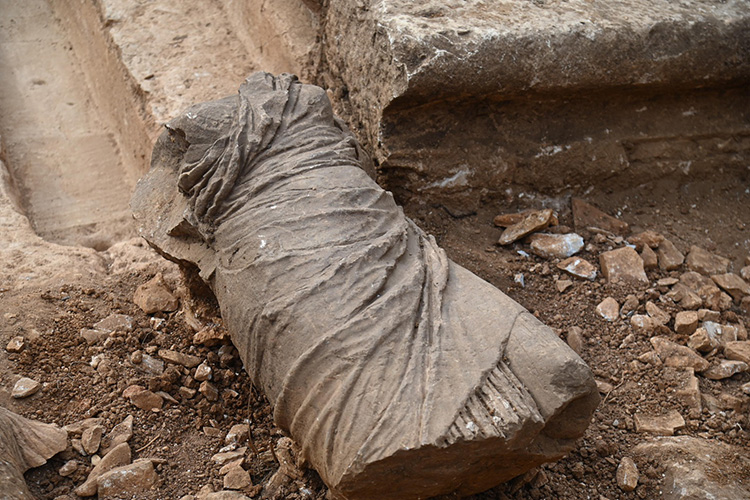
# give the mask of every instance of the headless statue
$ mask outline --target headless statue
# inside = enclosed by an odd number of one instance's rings
[[[421,499],[454,492],[461,495],[482,491],[568,452],[587,427],[599,398],[589,367],[547,327],[495,287],[448,259],[432,238],[419,229],[361,167],[363,156],[354,138],[334,115],[324,89],[299,83],[294,76],[257,73],[249,77],[235,96],[194,106],[168,124],[155,146],[150,171],[139,183],[131,205],[143,236],[161,253],[178,262],[193,264],[216,295],[225,324],[255,385],[262,388],[274,408],[275,423],[297,443],[303,458],[315,467],[336,498]]]

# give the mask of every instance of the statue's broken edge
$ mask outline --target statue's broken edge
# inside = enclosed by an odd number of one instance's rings
[[[324,90],[301,83],[293,76],[255,73],[241,86],[238,95],[194,106],[168,124],[155,146],[150,171],[138,184],[131,204],[143,237],[163,254],[176,261],[195,265],[216,296],[226,325],[251,377],[273,403],[275,423],[295,440],[303,454],[338,498],[420,499],[453,492],[463,495],[482,491],[568,452],[586,428],[600,399],[591,372],[584,362],[542,323],[499,290],[448,259],[445,254],[360,167],[362,153],[352,136],[334,115]]]

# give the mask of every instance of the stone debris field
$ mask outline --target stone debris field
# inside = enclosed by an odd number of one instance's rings
[[[274,409],[248,374],[212,293],[195,270],[167,260],[139,236],[129,203],[138,180],[148,171],[153,145],[166,123],[193,104],[232,95],[253,71],[288,72],[320,87],[367,154],[364,169],[454,261],[504,292],[546,325],[590,367],[601,399],[585,432],[567,454],[468,499],[750,499],[750,77],[750,5],[742,1],[682,2],[627,0],[616,6],[602,0],[435,1],[298,1],[278,2],[211,0],[0,0],[0,439],[0,481],[9,483],[8,498],[71,499],[339,499],[274,420]],[[17,481],[22,474],[31,498]]]

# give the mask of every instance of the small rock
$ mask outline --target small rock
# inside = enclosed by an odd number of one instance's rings
[[[743,384],[741,387],[742,392],[747,395],[750,395],[750,382]]]
[[[205,396],[207,400],[213,402],[218,401],[219,397],[219,392],[215,385],[208,381],[203,381],[200,385],[198,391]]]
[[[713,311],[708,309],[699,309],[697,312],[699,321],[705,321],[718,322],[721,318],[721,313],[717,311]]]
[[[178,300],[171,292],[164,281],[162,274],[158,273],[154,278],[138,287],[134,293],[133,302],[147,314],[159,312],[171,312],[177,310],[179,304]]]
[[[178,391],[182,399],[184,400],[193,398],[197,392],[196,389],[189,388],[184,386],[183,386],[178,389]]]
[[[557,280],[555,283],[557,289],[559,293],[563,293],[564,292],[574,284],[571,280],[564,279],[560,279],[562,280]]]
[[[683,335],[690,335],[694,333],[697,327],[699,319],[698,318],[698,313],[694,311],[682,311],[677,313],[674,324],[674,328],[677,333]]]
[[[740,277],[747,282],[748,281],[750,281],[750,266],[746,266],[741,269],[740,273]]]
[[[709,368],[709,363],[704,358],[688,347],[679,345],[663,337],[657,337],[650,338],[651,344],[665,365],[678,368],[692,368],[697,372],[701,372]]]
[[[244,457],[236,460],[227,463],[220,468],[219,473],[219,474],[223,476],[224,475],[231,471],[234,467],[241,466],[244,461]]]
[[[700,352],[707,353],[718,347],[719,343],[714,337],[709,335],[705,328],[698,328],[690,337],[687,344],[689,348],[696,350]]]
[[[686,286],[691,290],[697,293],[701,289],[705,286],[715,286],[714,282],[708,277],[700,274],[694,271],[689,271],[681,275],[679,280],[682,284]]]
[[[586,279],[592,281],[596,278],[597,270],[595,266],[584,259],[577,257],[571,257],[557,264],[557,267],[562,270],[575,277]]]
[[[165,365],[163,361],[148,354],[141,354],[140,359],[142,360],[138,365],[139,369],[147,373],[158,376],[163,374]]]
[[[652,332],[655,328],[655,324],[651,317],[644,315],[636,314],[631,317],[630,322],[632,327],[637,333],[642,334],[648,334]]]
[[[249,438],[249,425],[245,424],[237,424],[232,426],[226,436],[225,441],[226,444],[241,444]]]
[[[121,314],[113,314],[93,325],[93,328],[101,332],[110,333],[117,331],[128,332],[132,331],[133,327],[133,318],[127,315]]]
[[[527,213],[521,221],[506,228],[497,243],[501,245],[507,245],[524,237],[532,233],[543,229],[549,226],[557,224],[557,219],[552,209],[546,209]]]
[[[597,312],[601,317],[610,322],[615,321],[619,316],[619,305],[615,299],[611,297],[606,297],[602,302],[598,304],[596,308]]]
[[[493,220],[494,225],[498,227],[508,227],[520,223],[531,212],[527,210],[523,212],[517,213],[501,214],[496,216]]]
[[[730,360],[721,360],[719,364],[712,366],[708,369],[702,372],[701,375],[712,380],[720,380],[728,378],[738,373],[746,372],[749,368],[748,364],[742,361]]]
[[[750,285],[739,276],[732,273],[724,273],[726,274],[712,275],[711,278],[717,285],[731,295],[738,302],[745,296],[750,295]]]
[[[133,425],[134,419],[132,415],[128,415],[125,419],[114,427],[107,435],[104,439],[102,449],[102,453],[106,455],[111,450],[122,443],[126,443],[131,439],[133,432]]]
[[[18,399],[29,397],[39,391],[41,384],[37,381],[33,379],[26,377],[21,377],[15,384],[12,390],[12,397]]]
[[[706,330],[709,336],[713,339],[720,345],[724,346],[729,342],[738,341],[737,336],[738,330],[735,326],[729,325],[722,325],[714,322],[704,321],[701,327]]]
[[[67,477],[73,474],[78,468],[78,462],[75,460],[69,460],[60,468],[58,472],[61,477]]]
[[[699,418],[701,410],[701,394],[698,380],[693,369],[689,368],[685,369],[672,369],[668,367],[664,370],[673,370],[673,377],[676,381],[674,392],[676,398],[686,406],[690,410],[692,418]]]
[[[104,430],[104,427],[100,425],[96,425],[86,429],[82,434],[81,439],[82,446],[88,455],[92,455],[98,451]]]
[[[640,256],[643,263],[644,269],[656,269],[658,266],[658,258],[656,253],[648,246],[644,246],[643,250],[641,252]]]
[[[221,452],[214,455],[210,459],[218,465],[222,465],[228,462],[236,460],[243,457],[247,451],[247,447],[243,447],[233,451]]]
[[[537,233],[530,236],[529,240],[532,253],[544,258],[550,259],[559,258],[561,259],[570,257],[578,252],[583,248],[584,244],[583,238],[579,235],[575,233],[563,234],[549,234]]]
[[[678,283],[679,283],[679,279],[670,277],[666,277],[668,278],[662,278],[657,281],[657,285],[660,287],[667,287],[672,286]]]
[[[84,483],[75,489],[75,494],[82,497],[91,496],[97,493],[97,478],[102,474],[113,469],[130,463],[131,459],[131,450],[126,442],[114,448],[106,455],[102,459],[93,469]]]
[[[635,462],[629,457],[623,457],[623,458],[617,468],[616,475],[616,480],[618,485],[622,490],[627,492],[632,491],[637,487],[639,478],[639,473]]]
[[[574,326],[569,329],[567,336],[567,343],[576,353],[580,355],[583,351],[584,345],[585,345],[582,333],[582,328]]]
[[[80,436],[87,429],[91,427],[103,424],[104,420],[101,418],[87,418],[67,425],[62,428],[72,435],[76,435]]]
[[[597,387],[598,392],[605,395],[609,393],[613,390],[614,390],[614,386],[611,384],[607,382],[598,379],[594,379]]]
[[[642,432],[665,436],[673,436],[675,431],[685,427],[685,421],[679,412],[673,410],[664,415],[654,415],[636,414],[634,418],[637,432]]]
[[[25,340],[23,336],[16,336],[11,339],[8,343],[6,347],[6,351],[13,353],[19,353],[24,349],[25,345]]]
[[[193,343],[197,345],[204,345],[208,347],[212,347],[229,341],[229,333],[224,329],[219,329],[212,327],[207,327],[198,331],[193,338]]]
[[[242,465],[238,465],[227,472],[227,473],[224,477],[223,482],[224,488],[230,490],[239,490],[252,485],[252,482],[249,473],[240,466]]]
[[[136,406],[144,410],[160,409],[163,404],[163,398],[151,391],[146,389],[141,386],[134,385],[127,388],[123,393],[123,397],[127,398]]]
[[[743,297],[740,304],[740,308],[749,318],[750,316],[750,296],[746,297]]]
[[[92,345],[104,340],[105,340],[109,337],[109,333],[100,330],[84,328],[80,330],[81,337],[86,341],[88,345]]]
[[[700,247],[693,245],[689,251],[686,262],[688,268],[701,274],[708,276],[726,273],[730,262],[728,259],[715,255]]]
[[[731,308],[732,304],[732,298],[714,285],[710,286],[706,286],[700,289],[698,294],[702,297],[703,302],[708,308],[720,311],[725,311]]]
[[[701,297],[687,286],[682,283],[677,283],[667,295],[671,299],[680,304],[682,308],[690,310],[697,309],[703,305]]]
[[[193,368],[199,365],[202,360],[200,357],[186,354],[171,350],[161,349],[158,352],[159,356],[164,360],[168,362],[181,365],[189,368]]]
[[[646,364],[655,366],[659,366],[663,364],[661,359],[655,351],[650,351],[638,356],[638,360]]]
[[[627,297],[620,310],[620,315],[624,318],[630,316],[638,309],[639,303],[638,299],[634,294],[629,294]]]
[[[666,325],[671,319],[670,314],[664,311],[651,301],[646,302],[646,311],[655,323],[661,325]]]
[[[750,364],[750,341],[731,341],[726,343],[724,350],[725,356],[730,360],[741,361]]]
[[[603,253],[599,255],[599,260],[602,272],[608,283],[633,283],[648,284],[649,282],[643,267],[643,261],[634,249],[630,247],[625,247]]]
[[[212,370],[210,366],[204,361],[204,362],[197,366],[193,378],[198,381],[203,381],[210,380],[212,376]]]
[[[664,239],[662,234],[649,230],[631,236],[627,239],[631,244],[635,245],[638,251],[642,251],[646,247],[653,248],[657,248]]]
[[[684,256],[674,245],[671,241],[665,238],[659,245],[657,255],[658,255],[659,265],[660,269],[667,271],[679,268],[684,263]]]
[[[574,198],[571,201],[574,223],[577,233],[590,227],[598,228],[622,236],[629,234],[629,227],[627,223],[607,214],[590,204],[580,199]]]
[[[152,461],[148,459],[140,459],[130,464],[114,468],[100,475],[97,479],[97,491],[99,500],[119,498],[135,498],[151,489],[156,484],[157,478],[156,472]]]

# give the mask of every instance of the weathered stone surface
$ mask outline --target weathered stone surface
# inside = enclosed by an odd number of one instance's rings
[[[99,449],[104,430],[104,427],[100,425],[95,425],[84,430],[81,437],[82,448],[90,455],[96,453]]]
[[[681,311],[676,314],[674,325],[675,330],[678,334],[685,335],[690,335],[694,333],[697,327],[699,319],[697,311]]]
[[[141,409],[146,410],[160,409],[163,404],[163,398],[155,393],[140,386],[135,385],[127,388],[123,393],[123,397],[128,399],[136,406]]]
[[[297,83],[291,76],[251,75],[236,96],[193,107],[171,122],[156,145],[149,174],[139,183],[132,204],[143,235],[164,254],[196,265],[221,304],[222,316],[249,374],[275,404],[274,419],[279,427],[299,442],[305,460],[314,466],[334,493],[354,498],[386,498],[390,495],[430,496],[481,491],[521,473],[536,464],[561,456],[584,431],[600,395],[586,365],[549,329],[495,288],[448,260],[436,244],[404,216],[391,197],[362,171],[356,146],[334,121],[324,90]],[[467,445],[483,457],[481,470],[463,459]],[[496,391],[503,397],[480,400],[478,395]],[[388,337],[399,344],[408,340],[411,349],[382,341]],[[246,162],[228,152],[246,150]],[[397,475],[383,473],[383,467],[401,469]],[[300,198],[300,189],[317,195]],[[392,439],[391,431],[397,427],[399,439]],[[468,340],[465,331],[480,332]],[[231,191],[232,208],[224,203]],[[220,256],[235,254],[232,263]]]
[[[547,259],[562,258],[567,258],[577,253],[583,248],[584,244],[583,238],[579,235],[574,233],[562,234],[548,234],[538,233],[532,234],[529,238],[531,251],[535,254]]]
[[[68,460],[57,472],[63,477],[67,477],[73,474],[78,468],[79,463],[75,460]]]
[[[501,214],[494,217],[493,222],[495,226],[505,228],[519,223],[524,220],[530,211],[522,211],[524,212],[515,213]]]
[[[689,251],[686,262],[687,266],[692,270],[707,276],[726,273],[730,262],[729,259],[715,255],[700,247],[693,245]]]
[[[665,414],[659,415],[636,414],[634,418],[637,432],[642,432],[665,436],[672,436],[676,430],[682,429],[685,425],[685,421],[679,412],[673,410]]]
[[[133,297],[133,302],[147,314],[159,312],[171,312],[176,310],[179,305],[179,301],[171,292],[164,281],[163,275],[160,272],[149,281],[139,286],[136,290]]]
[[[659,267],[663,270],[673,270],[678,268],[684,263],[684,256],[675,246],[671,241],[665,238],[659,245],[657,253],[659,263]]]
[[[592,281],[596,278],[597,272],[597,268],[592,264],[586,260],[579,257],[571,257],[557,264],[558,268],[575,277],[586,279]]]
[[[571,327],[568,332],[567,337],[567,343],[576,353],[580,355],[583,351],[585,345],[585,341],[583,337],[583,333],[580,327]]]
[[[212,347],[229,341],[230,337],[226,329],[212,327],[207,327],[200,330],[193,336],[193,344],[202,344],[208,347]]]
[[[114,448],[122,443],[126,443],[131,439],[133,432],[133,425],[134,419],[132,415],[128,415],[125,419],[114,427],[112,429],[104,438],[102,444],[102,454],[105,455]]]
[[[639,301],[637,297],[633,294],[629,294],[626,298],[620,310],[620,315],[624,318],[632,315],[637,309],[639,305]]]
[[[720,380],[731,377],[736,374],[748,371],[749,365],[743,361],[731,360],[722,360],[717,364],[712,366],[701,373],[701,375],[712,380]]]
[[[572,198],[571,204],[574,221],[574,225],[577,232],[581,232],[585,230],[589,227],[593,227],[605,230],[618,235],[624,236],[629,233],[629,227],[627,223],[607,214],[590,204],[580,199]]]
[[[750,475],[750,454],[746,448],[733,446],[717,441],[685,436],[659,438],[638,445],[632,451],[633,455],[660,464],[666,470],[661,487],[663,498],[671,500],[716,499],[733,499],[750,498],[750,489],[746,480]],[[727,467],[730,462],[733,466]]]
[[[239,465],[231,468],[226,474],[223,479],[224,488],[230,490],[239,490],[252,485],[250,474]]]
[[[544,229],[557,222],[557,220],[553,210],[547,209],[527,213],[521,221],[506,228],[498,240],[498,244],[503,245],[507,245],[524,237],[534,232]]]
[[[740,271],[740,277],[747,282],[748,281],[750,281],[750,266],[744,266]]]
[[[24,480],[23,473],[33,467],[38,467],[44,464],[49,458],[66,449],[67,445],[67,432],[57,426],[27,419],[0,406],[0,479],[0,497],[16,500],[31,500],[35,498],[30,493]]]
[[[195,372],[193,376],[194,379],[201,382],[203,381],[210,380],[212,376],[212,370],[210,366],[204,361],[204,362],[197,366]]]
[[[37,381],[33,379],[27,377],[23,377],[15,383],[11,393],[13,398],[20,399],[28,397],[38,392],[42,385]]]
[[[218,465],[223,465],[227,463],[244,457],[244,456],[247,451],[247,447],[244,447],[231,451],[216,453],[210,459]]]
[[[133,318],[130,316],[122,314],[112,314],[93,325],[93,329],[98,330],[102,332],[109,333],[116,331],[128,332],[133,330]]]
[[[677,283],[672,289],[667,295],[667,296],[680,303],[681,306],[685,309],[697,309],[703,305],[703,301],[701,297],[687,286],[681,283]]]
[[[96,480],[98,498],[103,500],[105,499],[128,498],[137,498],[139,494],[144,494],[154,486],[158,478],[152,461],[147,459],[139,459],[132,463],[114,468],[98,476]]]
[[[627,283],[648,284],[649,281],[644,271],[643,261],[635,250],[629,246],[603,253],[598,257],[603,274],[609,283]]]
[[[709,286],[705,286],[700,289],[698,294],[699,294],[705,306],[711,309],[719,311],[724,311],[730,309],[732,305],[732,298],[714,285]]]
[[[599,315],[606,320],[611,322],[616,320],[619,316],[619,305],[615,299],[611,297],[607,297],[599,304],[597,306],[596,310]]]
[[[663,370],[673,370],[672,377],[676,382],[674,389],[676,398],[682,402],[690,411],[691,418],[696,418],[700,417],[701,409],[701,394],[699,386],[699,382],[692,368],[680,369],[675,369],[667,367]]]
[[[658,248],[659,244],[664,240],[664,236],[652,230],[648,230],[629,236],[627,241],[636,246],[636,250],[641,251],[646,247],[652,248]]]
[[[688,347],[677,344],[663,337],[656,337],[650,338],[650,342],[661,359],[666,365],[679,368],[693,368],[697,373],[708,369],[709,363],[704,358]]]
[[[236,424],[231,427],[227,434],[225,438],[225,443],[230,444],[234,443],[237,444],[241,444],[248,440],[250,433],[249,424]]]
[[[705,328],[698,328],[690,337],[688,340],[688,347],[689,347],[700,352],[707,353],[719,346],[719,342],[713,335],[709,335]]]
[[[194,368],[202,362],[202,358],[195,356],[171,350],[161,349],[158,352],[159,356],[165,361],[184,366],[188,368]]]
[[[573,283],[572,281],[567,279],[560,279],[555,282],[556,287],[559,293],[563,293],[574,284]]]
[[[22,351],[25,345],[25,340],[23,336],[16,336],[11,339],[6,346],[6,351],[13,353],[17,353]]]
[[[708,335],[720,345],[725,345],[729,342],[737,341],[737,334],[738,330],[735,326],[729,325],[724,325],[709,321],[704,321],[701,328],[705,329]]]
[[[129,464],[131,460],[131,450],[126,442],[115,447],[106,455],[102,459],[94,468],[90,473],[86,481],[75,489],[76,495],[83,497],[92,496],[97,493],[97,478],[104,473],[121,466]]]
[[[750,285],[739,276],[732,273],[724,273],[726,274],[712,275],[711,278],[717,285],[731,295],[734,299],[734,300],[739,302],[744,296],[750,295]]]
[[[628,457],[623,457],[618,466],[616,472],[616,480],[618,485],[622,490],[627,492],[632,491],[637,487],[639,478],[638,468],[632,458]]]
[[[630,323],[634,330],[638,333],[643,334],[647,334],[653,331],[655,327],[655,323],[651,317],[646,315],[634,314],[630,319]]]
[[[690,271],[684,273],[680,275],[680,283],[686,286],[691,290],[696,293],[700,290],[705,286],[714,286],[713,280],[710,279],[710,277],[702,275],[694,271]]]
[[[201,383],[199,387],[198,391],[205,396],[208,401],[218,401],[219,397],[219,393],[218,389],[215,385],[210,382],[206,380]]]
[[[727,359],[741,361],[750,364],[750,341],[731,341],[726,343],[724,349],[724,353]]]

